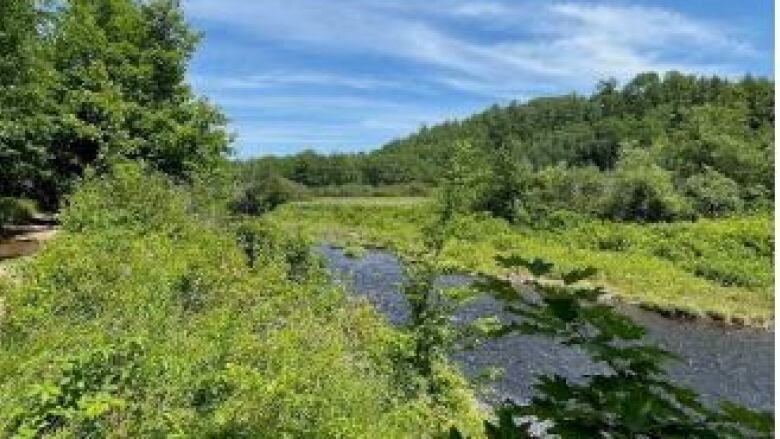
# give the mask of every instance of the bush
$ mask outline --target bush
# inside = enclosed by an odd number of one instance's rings
[[[16,224],[28,222],[33,219],[34,215],[38,212],[38,209],[35,201],[27,199],[23,199],[4,197],[0,197],[0,227],[6,224]]]
[[[251,182],[243,188],[240,194],[231,204],[232,212],[248,215],[259,215],[268,212],[285,203],[292,201],[306,200],[309,196],[308,190],[302,185],[282,177],[274,175],[268,175],[260,180]]]
[[[529,200],[529,204],[536,206],[535,210],[545,212],[541,217],[556,211],[566,210],[579,212],[583,215],[597,215],[599,208],[599,203],[608,187],[609,180],[596,167],[580,167],[568,168],[560,165],[542,169],[535,174],[533,185],[525,198]]]
[[[309,190],[312,195],[320,197],[423,197],[431,195],[432,189],[428,186],[422,183],[413,183],[406,184],[384,185],[377,186],[358,184],[333,185],[316,187],[310,187]]]
[[[638,149],[628,149],[619,161],[613,176],[612,184],[607,196],[604,208],[604,215],[612,219],[623,221],[631,220],[645,222],[669,221],[688,218],[692,217],[692,211],[686,200],[675,191],[672,179],[672,174],[654,163],[647,151]]]
[[[691,176],[685,181],[684,190],[687,196],[691,198],[697,211],[703,215],[714,217],[722,216],[742,210],[743,201],[740,195],[740,190],[739,186],[736,182],[717,171],[711,168],[706,168],[704,172]]]
[[[99,176],[91,175],[87,176],[77,192],[67,198],[66,207],[60,215],[61,224],[65,230],[82,233],[122,229],[132,229],[138,232],[167,231],[172,232],[190,223],[188,208],[189,194],[177,187],[161,174],[148,172],[140,164],[128,162],[118,164],[108,173]]]
[[[276,264],[283,267],[291,280],[300,279],[312,270],[321,266],[310,250],[312,243],[297,235],[288,234],[272,223],[259,220],[257,221],[246,221],[237,225],[235,232],[239,246],[244,252],[247,258],[248,265],[252,268]]]
[[[87,179],[73,196],[63,214],[65,229],[43,251],[19,267],[20,283],[1,284],[4,312],[0,317],[0,437],[161,437],[185,435],[196,437],[433,437],[464,416],[463,406],[448,410],[407,392],[399,381],[399,359],[407,357],[409,344],[403,335],[387,327],[368,305],[350,302],[309,259],[308,244],[262,222],[239,225],[235,234],[188,214],[188,193],[157,174],[148,174],[137,166],[120,166],[105,177]],[[237,237],[257,248],[259,257],[251,265],[245,249],[235,243]],[[468,395],[463,382],[458,389]]]

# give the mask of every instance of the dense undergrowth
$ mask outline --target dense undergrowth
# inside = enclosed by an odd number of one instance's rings
[[[556,269],[550,276],[558,278],[568,270],[589,266],[597,268],[599,273],[595,281],[623,298],[663,310],[684,312],[758,325],[767,324],[772,318],[773,286],[772,251],[774,241],[771,216],[761,214],[728,218],[644,225],[595,220],[564,214],[549,217],[547,222],[533,227],[511,225],[504,220],[478,215],[459,215],[449,226],[448,237],[441,254],[441,264],[453,270],[463,270],[493,274],[507,274],[506,270],[497,265],[494,258],[499,254],[518,252],[529,258],[540,258],[555,263]],[[330,203],[299,203],[281,207],[269,217],[281,227],[340,244],[389,247],[402,252],[413,251],[422,244],[421,225],[431,221],[435,213],[434,204],[423,202],[415,204]]]
[[[13,277],[0,284],[0,437],[431,437],[455,425],[470,432],[480,425],[472,396],[462,379],[443,364],[437,366],[438,381],[447,384],[435,402],[428,397],[408,360],[412,344],[409,336],[392,329],[365,303],[348,301],[309,254],[305,242],[262,221],[224,223],[198,208],[191,191],[172,185],[165,177],[146,173],[137,166],[122,165],[109,176],[88,179],[72,197],[61,215],[63,230],[37,257],[16,266]]]
[[[533,290],[519,291],[512,281],[495,275],[483,274],[468,287],[451,289],[436,287],[436,280],[448,267],[442,262],[450,238],[461,238],[468,227],[444,205],[429,211],[427,217],[417,221],[418,235],[415,245],[400,249],[406,276],[400,289],[409,303],[411,329],[415,346],[412,365],[425,380],[429,394],[438,395],[442,386],[433,369],[457,345],[477,343],[484,337],[497,338],[513,333],[547,336],[567,346],[577,346],[610,371],[573,380],[555,373],[537,376],[534,382],[535,393],[529,402],[508,400],[498,406],[495,415],[484,421],[484,433],[489,439],[547,437],[539,435],[541,430],[566,438],[603,437],[660,437],[719,438],[772,437],[772,419],[771,414],[756,412],[725,401],[717,405],[703,404],[694,391],[678,385],[664,372],[664,363],[677,357],[643,339],[645,330],[601,301],[602,288],[576,285],[599,271],[592,266],[560,272],[563,285],[530,281]],[[506,313],[514,314],[517,318],[490,316],[479,318],[461,327],[453,317],[460,304],[473,298],[475,294],[488,294],[501,298]],[[492,259],[498,266],[511,271],[524,268],[538,276],[551,274],[556,265],[536,258],[530,261],[520,253],[514,252],[506,255],[494,255]],[[474,437],[453,426],[449,438]],[[359,247],[349,246],[344,252],[351,257],[360,257]],[[319,204],[319,208],[334,208],[334,201]],[[387,208],[387,203],[363,207]]]

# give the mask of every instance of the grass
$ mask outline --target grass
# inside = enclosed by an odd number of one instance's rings
[[[293,204],[300,206],[340,205],[358,205],[362,206],[369,205],[399,206],[417,205],[430,203],[432,199],[425,197],[319,197],[310,200],[294,202]]]
[[[442,264],[452,270],[506,275],[508,271],[495,263],[495,255],[518,254],[528,258],[541,258],[556,264],[551,277],[558,278],[565,272],[577,268],[592,266],[599,270],[593,282],[603,286],[620,298],[662,311],[713,317],[727,322],[758,326],[769,325],[773,319],[773,222],[771,216],[761,215],[681,223],[646,225],[613,223],[581,219],[558,227],[539,230],[512,226],[502,220],[478,215],[459,217],[451,226],[450,236],[443,251]],[[402,253],[419,248],[423,239],[421,227],[434,219],[431,204],[422,200],[413,203],[404,199],[328,199],[287,205],[270,214],[270,219],[286,229],[323,241],[349,246],[385,247]]]
[[[290,437],[389,438],[434,437],[454,426],[480,438],[482,414],[465,379],[445,364],[440,365],[442,388],[435,401],[423,390],[421,378],[405,361],[413,354],[413,336],[391,327],[368,303],[349,299],[308,254],[309,243],[257,220],[248,225],[206,221],[206,212],[190,210],[192,196],[162,176],[147,173],[137,166],[120,166],[109,175],[84,181],[61,215],[63,230],[33,257],[14,261],[13,279],[0,277],[0,418],[0,437]],[[248,248],[256,249],[250,260]]]

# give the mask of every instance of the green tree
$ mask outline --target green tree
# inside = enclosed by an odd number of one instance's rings
[[[695,206],[698,212],[704,215],[715,217],[738,211],[743,207],[743,201],[740,197],[740,188],[736,182],[717,171],[711,168],[706,168],[702,173],[696,174],[688,178],[685,182],[685,191],[688,196],[692,198]]]
[[[0,3],[0,170],[0,195],[21,196],[33,194],[36,183],[47,176],[46,161],[47,152],[45,146],[52,128],[49,115],[52,102],[48,87],[54,73],[45,59],[44,36],[35,31],[46,21],[44,15],[36,8],[37,2],[26,0],[10,0]]]
[[[442,179],[439,204],[441,209],[440,217],[442,223],[447,223],[458,213],[470,212],[477,202],[486,177],[484,169],[484,164],[479,162],[479,157],[471,144],[465,141],[459,141],[454,144],[450,159],[450,164]]]
[[[672,173],[655,164],[647,150],[637,149],[626,149],[618,163],[613,175],[611,187],[607,196],[604,214],[615,220],[660,221],[667,221],[685,217],[691,215],[684,199],[675,191],[672,178]]]
[[[518,220],[528,215],[526,195],[530,188],[532,169],[519,155],[520,145],[515,142],[500,145],[491,158],[489,176],[485,191],[480,198],[478,209],[488,211],[497,216],[512,221]]]
[[[46,6],[31,1],[15,0],[3,3],[2,18],[2,77],[0,127],[0,160],[14,162],[14,173],[4,178],[0,190],[6,193],[22,192],[36,196],[51,209],[90,165],[102,170],[119,157],[141,160],[179,180],[189,180],[194,173],[213,166],[229,152],[224,116],[208,102],[193,95],[185,80],[185,72],[198,38],[185,22],[178,3],[173,0],[67,0]],[[12,74],[9,60],[19,61],[22,68]],[[15,182],[24,182],[25,187],[8,187]]]

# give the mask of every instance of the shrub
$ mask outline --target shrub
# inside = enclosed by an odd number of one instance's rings
[[[38,211],[38,209],[35,201],[31,200],[5,197],[0,197],[0,227],[6,224],[23,223],[30,221]]]
[[[20,266],[20,282],[2,286],[4,312],[0,319],[0,437],[162,437],[186,435],[196,437],[433,437],[465,415],[464,407],[445,409],[418,395],[409,395],[398,381],[399,359],[408,356],[406,337],[388,327],[367,305],[349,302],[310,259],[308,243],[262,222],[239,224],[234,230],[217,228],[188,213],[187,191],[137,166],[120,166],[104,177],[86,179],[63,213],[65,229],[36,256]],[[255,264],[247,264],[246,243],[258,248]],[[470,395],[464,384],[453,380],[454,390]]]
[[[672,174],[654,163],[647,151],[638,149],[630,149],[625,151],[618,164],[614,173],[612,183],[605,202],[604,215],[612,219],[624,221],[631,220],[646,222],[671,221],[677,219],[690,218],[692,214],[690,208],[685,199],[676,192],[673,185]]]
[[[525,196],[529,204],[535,206],[534,210],[546,213],[540,216],[539,220],[550,213],[560,210],[576,211],[583,215],[594,215],[598,213],[599,203],[608,187],[608,179],[594,167],[580,167],[568,168],[561,165],[543,168],[535,174],[532,187]]]
[[[433,189],[423,183],[413,182],[405,184],[383,185],[375,186],[355,183],[339,185],[333,185],[314,187],[309,187],[308,190],[312,195],[320,197],[423,197],[431,195]]]
[[[129,342],[122,346],[110,345],[85,351],[63,359],[56,373],[43,384],[31,387],[23,397],[21,406],[12,414],[6,429],[22,437],[37,437],[64,427],[76,437],[92,437],[101,436],[112,430],[112,424],[128,415],[128,411],[135,409],[131,404],[138,395],[132,394],[142,388],[139,366],[143,353],[141,344]]]
[[[236,213],[251,215],[259,215],[272,210],[282,204],[292,201],[298,201],[306,199],[309,197],[308,191],[305,186],[299,184],[280,176],[273,175],[269,175],[260,180],[251,182],[241,190],[240,194],[231,204],[232,210]]]
[[[116,229],[130,229],[142,233],[156,231],[173,231],[190,222],[188,214],[189,195],[183,190],[177,187],[161,174],[146,171],[143,166],[136,163],[129,162],[117,164],[108,174],[87,176],[75,193],[67,198],[66,207],[60,216],[63,229],[73,232],[92,232]]]
[[[684,190],[686,194],[692,199],[695,207],[698,212],[706,216],[717,217],[741,210],[744,202],[740,196],[740,189],[738,184],[733,180],[727,177],[716,170],[708,167],[701,173],[696,174],[690,177],[685,181]]]
[[[274,224],[261,220],[256,221],[246,221],[237,225],[235,232],[239,246],[244,252],[247,258],[248,265],[253,268],[275,264],[282,266],[290,279],[299,279],[313,269],[319,267],[317,259],[312,255],[310,242],[298,235],[287,234]]]

